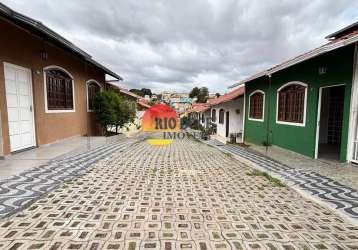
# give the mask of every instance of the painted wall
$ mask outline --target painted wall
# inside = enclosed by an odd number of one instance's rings
[[[340,161],[346,161],[349,114],[352,80],[354,45],[338,49],[300,64],[278,72],[272,75],[271,84],[270,89],[268,77],[264,77],[246,84],[247,108],[246,116],[245,137],[245,141],[261,144],[268,139],[269,143],[285,148],[310,157],[315,157],[316,128],[319,90],[320,87],[341,84],[345,84],[345,98],[342,137]],[[286,83],[293,81],[300,81],[308,84],[307,99],[306,124],[302,127],[279,124],[276,123],[276,107],[277,89]],[[257,89],[261,89],[266,93],[265,104],[265,118],[263,122],[252,121],[248,120],[248,96]],[[327,68],[327,72],[321,76],[318,68],[323,66]]]
[[[217,134],[221,137],[225,137],[226,133],[226,112],[229,111],[229,136],[231,132],[232,133],[235,133],[242,132],[243,128],[243,111],[244,99],[245,98],[241,97],[237,99],[229,102],[228,102],[214,106],[211,108],[216,110],[216,120],[215,124],[217,125]],[[222,124],[219,123],[219,111],[220,109],[224,109],[224,123]],[[239,115],[235,110],[240,110]]]
[[[3,147],[3,143],[2,128],[1,114],[1,112],[2,114],[1,105],[0,108],[0,157],[4,156]]]
[[[6,98],[5,89],[4,70],[3,63],[6,62],[31,69],[32,73],[33,94],[34,104],[35,128],[37,145],[41,145],[50,143],[73,136],[90,134],[91,135],[96,134],[100,131],[94,123],[94,114],[87,112],[86,80],[94,79],[103,84],[105,80],[105,76],[103,71],[88,64],[79,58],[69,53],[64,50],[42,41],[41,39],[6,21],[0,18],[0,34],[2,47],[0,45],[0,103],[2,126],[2,131],[5,155],[10,153],[10,143],[8,133],[8,123]],[[65,69],[71,73],[74,78],[75,98],[75,112],[67,113],[45,113],[43,68],[50,65],[56,65]],[[47,60],[42,60],[39,53],[45,49],[48,54]]]
[[[210,109],[200,114],[200,125],[204,127],[204,128],[208,128],[211,120],[211,116]],[[204,122],[202,118],[202,117],[204,116]]]

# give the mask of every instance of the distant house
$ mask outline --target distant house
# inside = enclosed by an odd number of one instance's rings
[[[213,98],[209,99],[210,108],[211,120],[217,127],[217,139],[223,142],[227,142],[233,138],[235,138],[236,142],[242,142],[243,137],[244,123],[244,101],[245,87],[240,87],[232,91],[217,98]]]
[[[349,161],[358,162],[358,118],[357,114],[358,106],[358,48],[357,44],[358,38],[358,22],[327,37],[328,43],[257,74],[234,85],[231,87],[246,84],[246,95],[245,141],[258,144],[275,145],[313,158],[333,160],[344,162]]]
[[[0,3],[0,32],[1,36],[0,57],[0,128],[0,155],[7,155],[13,152],[50,143],[70,137],[82,135],[99,135],[100,131],[94,121],[94,116],[92,112],[92,101],[95,94],[105,87],[106,74],[116,79],[122,78],[118,75],[94,60],[91,56],[58,34],[41,23],[35,20],[14,11]]]
[[[189,117],[193,123],[195,121],[204,128],[208,128],[210,124],[211,120],[210,113],[210,105],[207,103],[193,103],[191,109],[188,110],[187,113]]]
[[[225,143],[229,141],[234,138],[236,142],[243,142],[244,120],[244,101],[245,87],[240,87],[228,93],[218,97],[209,98],[206,103],[193,103],[192,108],[188,111],[189,117],[192,121],[196,121],[204,128],[208,128],[212,126],[216,126],[216,134],[213,136],[217,139]]]
[[[170,106],[171,106],[179,113],[183,113],[190,109],[192,106],[192,99],[187,97],[186,98],[178,97],[176,98],[171,98],[170,101]]]

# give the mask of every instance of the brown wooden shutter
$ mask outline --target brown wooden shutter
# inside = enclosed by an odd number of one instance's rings
[[[294,84],[296,85],[290,85],[279,91],[278,110],[278,120],[280,121],[298,123],[303,123],[304,115],[304,107],[305,93],[306,87],[300,85]]]
[[[59,70],[46,70],[46,74],[47,106],[49,110],[69,110],[73,109],[73,87],[72,78],[65,73]]]

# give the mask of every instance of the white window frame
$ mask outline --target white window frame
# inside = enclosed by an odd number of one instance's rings
[[[87,112],[93,112],[93,110],[89,109],[89,102],[88,89],[88,85],[91,83],[95,83],[100,87],[100,91],[102,91],[103,87],[102,86],[97,80],[93,79],[90,79],[86,81],[86,91],[87,107]]]
[[[211,122],[215,123],[216,124],[218,120],[217,117],[217,110],[218,109],[215,108],[211,109],[211,115],[210,113],[211,118]],[[213,116],[212,114],[215,113],[215,121],[212,120]]]
[[[276,124],[288,125],[293,126],[305,127],[306,125],[306,121],[307,103],[308,85],[308,84],[298,81],[291,81],[293,82],[289,82],[283,85],[278,89],[277,89],[276,108]],[[278,116],[279,98],[279,92],[286,87],[291,85],[299,85],[305,87],[304,107],[303,122],[301,123],[290,122],[280,121],[278,120]]]
[[[224,108],[220,108],[219,111],[219,115],[218,124],[223,124],[221,125],[225,124],[225,116],[226,112]],[[220,123],[220,111],[222,110],[224,114],[223,117],[223,121],[224,122]]]
[[[74,78],[70,72],[65,69],[59,66],[55,65],[51,65],[43,68],[44,87],[44,91],[45,109],[45,113],[71,113],[76,112],[75,93],[75,89]],[[51,69],[63,71],[64,72],[70,76],[72,80],[72,85],[73,105],[73,109],[69,110],[50,110],[48,109],[47,92],[47,88],[46,79],[47,79],[46,75],[46,71]]]
[[[252,92],[249,96],[249,100],[248,109],[249,109],[248,116],[248,120],[253,121],[264,122],[265,114],[265,92],[261,90],[256,90]],[[257,93],[259,93],[263,94],[263,105],[262,118],[260,119],[255,118],[251,118],[250,115],[251,111],[250,113],[251,106],[250,104],[251,100],[251,96]]]

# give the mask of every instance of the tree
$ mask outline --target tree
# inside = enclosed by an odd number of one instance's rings
[[[130,101],[126,100],[117,93],[113,91],[102,91],[95,96],[94,101],[94,110],[96,117],[96,121],[103,127],[104,134],[108,134],[108,128],[115,127],[116,133],[118,132],[118,128],[123,126],[129,122],[133,122],[135,115],[135,103]]]
[[[152,96],[152,92],[151,89],[145,88],[141,88],[143,89],[130,89],[129,91],[139,96],[145,97],[143,96],[147,95],[151,97]]]
[[[222,95],[220,93],[216,93],[215,95],[216,97],[220,97]]]
[[[118,132],[118,128],[122,128],[125,124],[134,122],[135,117],[136,113],[136,104],[132,101],[126,100],[122,98],[121,99],[120,101],[115,103],[115,109],[116,119],[115,123],[116,129],[116,133]]]
[[[105,134],[107,133],[107,129],[110,125],[115,123],[116,116],[114,110],[114,105],[115,93],[112,91],[102,91],[95,96],[93,102],[94,110],[96,118],[96,122],[101,125],[104,133]]]
[[[152,95],[151,89],[143,88],[142,87],[141,91],[143,94],[143,96],[147,95],[151,97]]]
[[[209,95],[209,92],[207,87],[201,87],[199,90],[199,94],[197,96],[197,102],[200,103],[206,103],[207,100]]]
[[[143,94],[142,90],[136,89],[130,89],[129,91],[139,96],[140,96],[144,97],[144,92]]]
[[[198,96],[199,92],[199,88],[198,87],[194,87],[191,91],[189,95],[190,98],[193,98]]]

